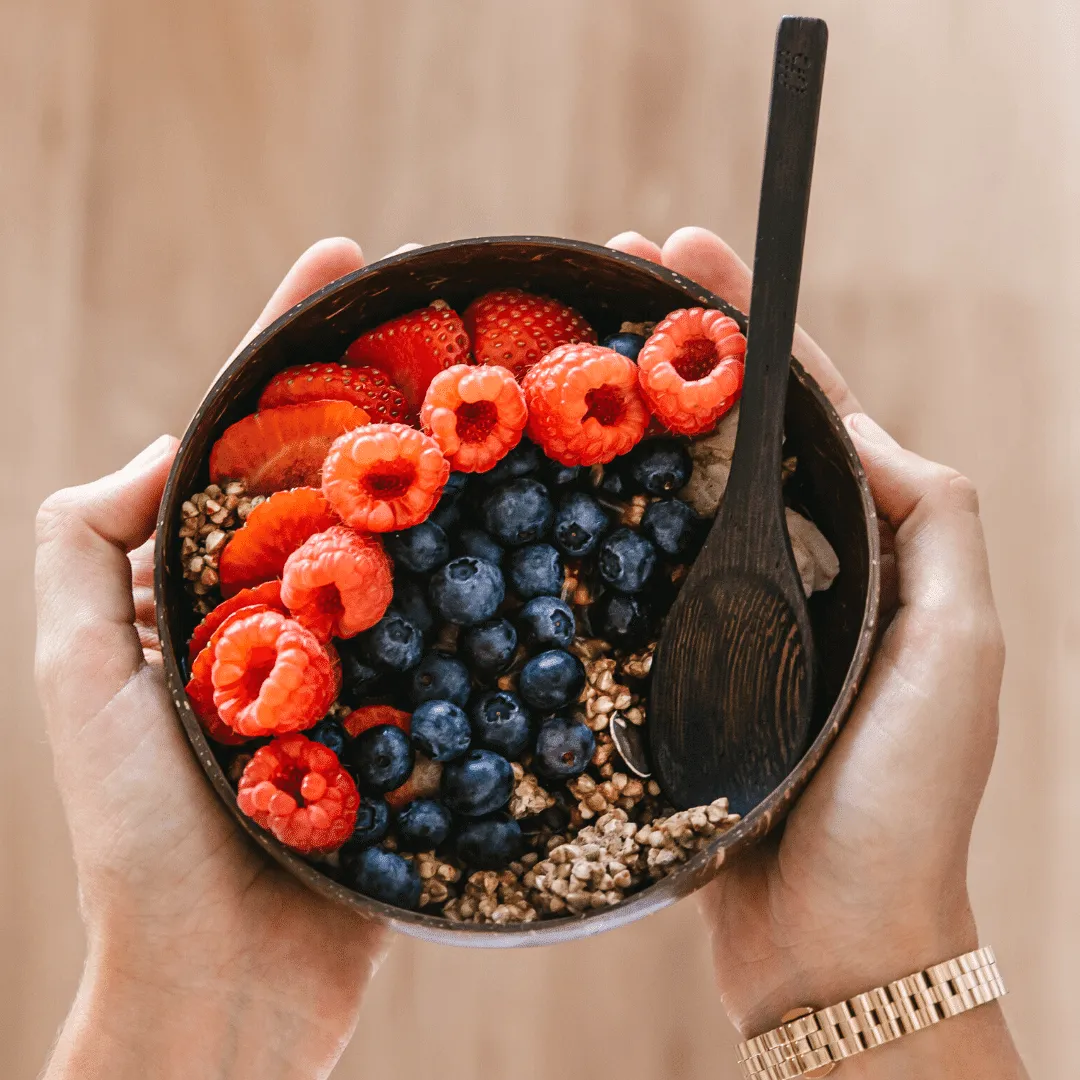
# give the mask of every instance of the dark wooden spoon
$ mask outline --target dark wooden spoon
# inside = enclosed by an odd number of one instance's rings
[[[784,417],[827,39],[827,25],[817,18],[783,18],[778,32],[759,211],[744,384],[739,423],[728,486],[711,531],[666,620],[654,664],[649,699],[649,725],[654,767],[665,793],[677,807],[699,806],[726,794],[735,812],[746,813],[782,781],[806,747],[813,695],[814,650],[807,605],[790,544],[782,494],[781,463]]]

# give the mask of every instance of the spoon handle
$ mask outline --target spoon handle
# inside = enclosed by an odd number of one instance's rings
[[[758,219],[741,418],[724,509],[745,522],[755,503],[759,513],[763,502],[753,497],[763,480],[780,474],[784,412],[798,297],[828,34],[825,22],[816,18],[784,17],[778,28]],[[762,530],[782,522],[782,506],[777,504],[770,515],[777,520],[755,522]]]

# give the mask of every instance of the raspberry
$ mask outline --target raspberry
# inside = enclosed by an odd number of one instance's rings
[[[384,614],[392,598],[392,564],[377,537],[362,535],[340,524],[310,537],[288,557],[284,569],[280,596],[293,617],[324,642],[333,637],[350,638],[375,624]]]
[[[597,345],[573,344],[557,347],[531,369],[522,382],[529,413],[527,432],[533,440],[541,445],[547,456],[566,466],[606,463],[625,453],[640,440],[649,420],[649,413],[638,387],[637,368],[631,360],[609,349]]]
[[[404,394],[381,369],[369,366],[351,366],[340,363],[311,363],[286,369],[273,377],[262,392],[258,408],[264,410],[277,406],[321,400],[343,400],[363,408],[373,422],[398,422],[407,419],[409,409]]]
[[[221,720],[235,731],[249,737],[290,733],[310,727],[325,715],[336,695],[335,677],[330,656],[318,639],[298,622],[274,611],[247,613],[223,626],[213,654],[212,680],[214,702]]]
[[[251,588],[246,588],[223,601],[210,611],[194,631],[189,642],[189,661],[193,663],[197,656],[207,644],[214,632],[225,620],[231,614],[246,607],[257,605],[280,611],[284,614],[288,611],[281,601],[281,583],[277,580],[272,580]]]
[[[456,472],[486,472],[519,443],[527,418],[524,395],[512,373],[504,367],[456,365],[435,376],[428,388],[420,418],[424,429],[432,435]]]
[[[237,801],[240,810],[286,845],[300,852],[330,852],[341,846],[354,831],[360,799],[355,783],[331,749],[300,734],[289,734],[259,748],[245,768],[238,786]]]
[[[251,511],[243,526],[235,532],[222,552],[219,561],[220,590],[226,598],[245,588],[254,586],[281,576],[288,556],[311,536],[328,529],[338,523],[338,519],[321,492],[314,488],[303,487],[275,493]]]
[[[709,429],[737,400],[742,388],[746,342],[735,321],[718,310],[694,308],[673,311],[658,325],[643,347],[638,359],[639,376],[642,392],[654,414],[674,433],[686,435],[698,434]]]
[[[435,441],[428,435],[402,424],[375,424],[358,428],[337,439],[331,447],[323,468],[323,494],[345,523],[361,531],[384,532],[406,529],[423,521],[436,505],[450,471],[449,465]]]
[[[363,732],[373,727],[390,724],[397,727],[407,734],[410,734],[411,714],[388,705],[366,705],[354,710],[343,718],[342,723],[348,734],[354,738]]]

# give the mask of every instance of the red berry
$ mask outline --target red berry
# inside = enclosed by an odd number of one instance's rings
[[[527,432],[549,457],[565,465],[590,465],[608,462],[625,453],[641,439],[649,420],[649,413],[638,387],[637,368],[631,360],[612,350],[597,345],[576,344],[557,347],[530,370],[522,383],[529,412]]]
[[[571,343],[594,343],[597,339],[595,331],[577,311],[559,301],[511,288],[485,294],[468,306],[463,317],[465,328],[471,340],[476,363],[506,366],[520,380],[529,369],[556,346]]]
[[[214,702],[221,720],[235,731],[249,737],[288,733],[309,728],[325,715],[337,694],[331,657],[316,637],[298,622],[274,611],[247,613],[223,626],[214,650],[211,676],[214,688]]]
[[[238,786],[237,801],[240,810],[283,843],[300,852],[330,852],[341,846],[353,832],[360,800],[356,785],[331,749],[300,734],[289,734],[259,748],[245,768]]]
[[[341,363],[312,363],[286,369],[273,377],[267,385],[259,399],[259,409],[323,400],[344,400],[361,407],[374,422],[395,422],[407,420],[409,408],[403,393],[382,370],[369,366],[351,366]]]
[[[346,524],[362,531],[383,532],[406,529],[424,520],[436,504],[451,470],[438,445],[430,436],[402,424],[371,424],[347,433],[334,442],[325,460],[322,490],[330,504]]]
[[[438,797],[443,766],[417,753],[412,772],[404,784],[385,794],[384,798],[392,809],[398,810],[418,799]]]
[[[335,438],[347,431],[369,422],[370,418],[363,409],[344,401],[316,401],[262,410],[228,427],[211,449],[209,469],[212,482],[222,484],[230,480],[242,480],[249,495],[265,494],[301,486],[318,486],[325,454]]]
[[[281,601],[281,582],[275,579],[251,588],[242,589],[216,606],[195,629],[189,642],[189,659],[192,663],[209,641],[213,633],[225,620],[228,616],[245,607],[256,605],[264,606],[272,610],[278,610],[285,614],[287,610]]]
[[[427,307],[382,324],[361,336],[348,347],[344,357],[348,364],[369,365],[387,373],[401,389],[413,413],[418,411],[431,380],[439,372],[455,364],[469,362],[469,343],[460,317],[444,301],[436,301]]]
[[[355,737],[364,731],[376,726],[391,725],[398,727],[406,734],[410,734],[411,724],[411,714],[388,705],[376,705],[363,706],[354,710],[344,717],[342,721],[343,727],[350,736]]]
[[[332,637],[349,638],[371,627],[383,616],[392,598],[392,564],[377,537],[360,534],[349,528],[339,525],[310,537],[288,557],[284,569],[280,595],[293,617],[324,642]]]
[[[742,388],[746,340],[735,321],[719,310],[694,308],[674,311],[658,324],[638,356],[639,378],[643,394],[654,414],[672,431],[678,434],[693,435],[706,431],[729,410],[738,398]]]
[[[506,367],[455,365],[435,377],[428,388],[420,418],[425,431],[431,434],[456,472],[483,472],[490,469],[520,442],[527,418],[524,395],[513,375]]]
[[[243,589],[280,577],[289,555],[315,533],[323,532],[340,522],[320,491],[309,486],[276,493],[252,509],[243,526],[234,533],[221,553],[219,560],[219,575],[222,594],[229,597]]]

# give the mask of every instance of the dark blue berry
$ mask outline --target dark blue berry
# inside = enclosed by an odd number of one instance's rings
[[[437,571],[430,580],[429,593],[433,608],[440,617],[447,621],[461,625],[475,625],[492,617],[505,597],[505,587],[501,570],[492,564],[471,556],[463,556],[452,560]]]
[[[467,484],[470,475],[460,472],[452,472],[449,476],[437,506],[428,519],[441,527],[444,531],[449,532],[457,523],[461,515],[461,497]]]
[[[645,637],[650,629],[650,612],[642,597],[617,593],[610,593],[602,597],[591,613],[593,626],[604,638],[626,644],[633,644]]]
[[[681,500],[672,498],[660,500],[648,506],[642,519],[641,526],[643,532],[659,550],[672,557],[677,557],[690,552],[700,532],[701,521],[690,506]]]
[[[434,624],[434,619],[427,603],[427,589],[426,584],[400,574],[395,577],[393,588],[393,599],[391,605],[391,610],[399,612],[423,634],[430,633]]]
[[[307,737],[313,741],[318,742],[330,749],[341,760],[344,754],[346,745],[344,729],[339,721],[330,717],[326,717],[304,732]]]
[[[554,510],[546,488],[536,480],[524,477],[498,488],[483,502],[482,509],[484,526],[491,535],[501,543],[510,546],[519,546],[537,541],[545,536],[551,527],[554,516]]]
[[[610,519],[596,499],[586,493],[572,492],[561,500],[554,521],[554,540],[560,551],[571,557],[584,557],[595,549],[610,526]]]
[[[359,734],[350,748],[351,762],[355,770],[359,787],[366,794],[381,794],[397,788],[407,780],[412,770],[414,757],[409,738],[398,726],[383,724],[368,729]]]
[[[597,561],[600,574],[604,581],[613,588],[623,593],[635,593],[642,589],[655,569],[656,561],[656,550],[651,542],[642,535],[624,527],[617,530],[604,540],[600,548]]]
[[[399,612],[392,608],[369,630],[364,632],[361,642],[365,657],[376,666],[400,672],[406,671],[418,665],[422,655],[424,644],[422,631]]]
[[[379,842],[386,836],[389,826],[389,807],[383,798],[363,796],[360,800],[354,830],[340,851],[343,861],[356,852]]]
[[[400,532],[387,534],[383,540],[385,548],[395,564],[415,573],[426,574],[446,562],[450,556],[450,547],[445,530],[429,519],[409,529]]]
[[[563,465],[551,459],[545,459],[543,474],[548,484],[555,487],[564,487],[575,483],[581,475],[582,471],[581,466],[569,466]]]
[[[397,817],[396,826],[396,835],[404,848],[416,851],[431,851],[444,842],[449,834],[452,821],[450,813],[442,803],[434,800],[422,799],[413,802],[403,809]]]
[[[531,646],[554,646],[566,649],[571,644],[576,632],[576,621],[571,607],[560,599],[550,596],[541,596],[529,601],[518,614],[518,621],[523,635]]]
[[[598,487],[601,492],[614,498],[628,497],[631,492],[631,482],[624,470],[610,464],[603,466],[603,474]]]
[[[484,473],[477,474],[480,481],[490,486],[502,484],[534,473],[540,468],[543,458],[538,446],[524,438],[519,444],[504,457],[491,469]]]
[[[638,356],[646,341],[645,337],[635,333],[621,332],[609,336],[603,340],[602,345],[636,362]]]
[[[527,600],[540,595],[559,595],[564,583],[564,569],[558,551],[548,543],[538,543],[516,549],[510,554],[506,573],[508,582],[520,598]]]
[[[595,738],[592,731],[583,723],[571,717],[559,716],[550,719],[541,726],[536,745],[535,760],[539,769],[547,776],[560,779],[576,777],[585,770],[595,751]]]
[[[447,762],[461,757],[469,750],[472,734],[468,717],[458,705],[446,700],[428,700],[418,706],[411,716],[411,744],[422,754],[436,762]]]
[[[443,800],[452,811],[467,817],[481,817],[506,807],[513,791],[514,776],[511,764],[506,758],[488,750],[473,750],[466,757],[445,766],[442,777]]]
[[[342,665],[342,683],[341,698],[345,703],[355,706],[361,703],[365,698],[378,693],[383,676],[383,672],[361,655],[362,640],[354,638],[336,642]]]
[[[397,854],[385,851],[377,847],[368,847],[345,861],[345,881],[358,892],[388,904],[405,909],[414,909],[418,907],[422,890],[422,884],[417,867]]]
[[[474,745],[483,749],[491,750],[509,759],[514,759],[524,751],[529,743],[530,721],[523,704],[516,694],[509,691],[495,690],[482,695],[471,705],[470,712]]]
[[[553,649],[541,653],[531,658],[522,669],[519,679],[519,691],[526,704],[541,712],[549,712],[560,708],[577,699],[585,683],[585,670],[579,659],[564,650]]]
[[[456,498],[460,496],[467,486],[470,478],[471,474],[463,472],[451,472],[448,477],[443,489],[441,499]]]
[[[506,552],[488,533],[478,529],[467,528],[461,530],[458,535],[459,546],[463,554],[487,561],[500,567]]]
[[[505,619],[492,619],[465,631],[459,642],[459,653],[473,669],[482,675],[488,675],[504,670],[513,658],[517,645],[517,633],[513,625]]]
[[[503,869],[520,856],[524,849],[524,839],[518,822],[504,813],[480,820],[467,822],[458,834],[456,848],[458,856],[467,866],[482,870],[496,870]]]
[[[627,456],[627,463],[634,482],[648,493],[656,495],[668,494],[681,489],[689,480],[692,469],[692,461],[688,449],[680,442],[670,439],[654,439],[637,445]]]
[[[465,665],[455,658],[433,650],[426,655],[410,676],[409,693],[414,707],[431,700],[446,700],[463,707],[467,702],[471,691],[471,678]]]

